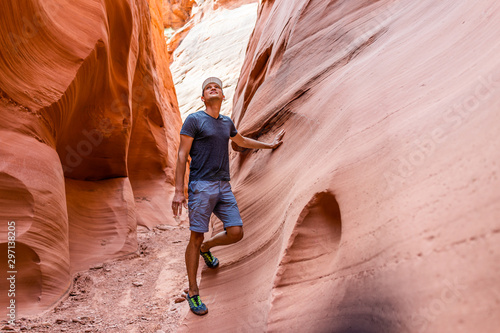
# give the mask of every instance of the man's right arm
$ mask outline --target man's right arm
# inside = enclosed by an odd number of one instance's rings
[[[175,180],[175,193],[172,202],[172,208],[174,217],[179,217],[182,213],[182,206],[187,207],[187,203],[186,198],[184,192],[184,180],[186,171],[186,167],[190,150],[194,139],[192,137],[185,135],[180,135],[180,143],[178,152],[178,156],[176,165]]]

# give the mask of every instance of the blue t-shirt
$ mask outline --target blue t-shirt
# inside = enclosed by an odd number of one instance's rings
[[[194,138],[190,152],[191,160],[189,181],[202,180],[230,180],[228,150],[228,142],[230,137],[234,137],[238,133],[231,119],[227,116],[221,115],[216,119],[209,115],[203,111],[198,111],[188,116],[183,125],[180,134],[189,136]]]

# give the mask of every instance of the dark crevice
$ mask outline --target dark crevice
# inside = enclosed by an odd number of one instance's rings
[[[247,87],[244,94],[244,101],[243,110],[246,110],[250,102],[258,89],[265,79],[267,71],[269,61],[272,51],[272,44],[262,52],[258,57],[249,76],[249,82],[247,83]]]

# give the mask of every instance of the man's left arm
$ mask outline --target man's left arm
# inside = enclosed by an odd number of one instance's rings
[[[235,142],[239,146],[243,148],[260,149],[275,149],[283,143],[282,139],[286,131],[281,130],[276,136],[272,142],[268,143],[256,140],[243,136],[238,133],[234,136],[230,139]]]

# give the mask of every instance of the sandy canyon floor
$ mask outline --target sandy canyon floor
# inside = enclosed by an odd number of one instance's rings
[[[53,309],[39,316],[19,319],[14,331],[21,332],[146,332],[150,333],[175,332],[181,320],[190,309],[184,298],[187,282],[184,261],[184,253],[189,237],[189,228],[184,226],[176,227],[165,226],[151,230],[142,229],[138,231],[139,248],[137,252],[117,260],[107,261],[75,275],[72,289],[66,299]],[[3,320],[0,327],[1,332],[12,332]]]

